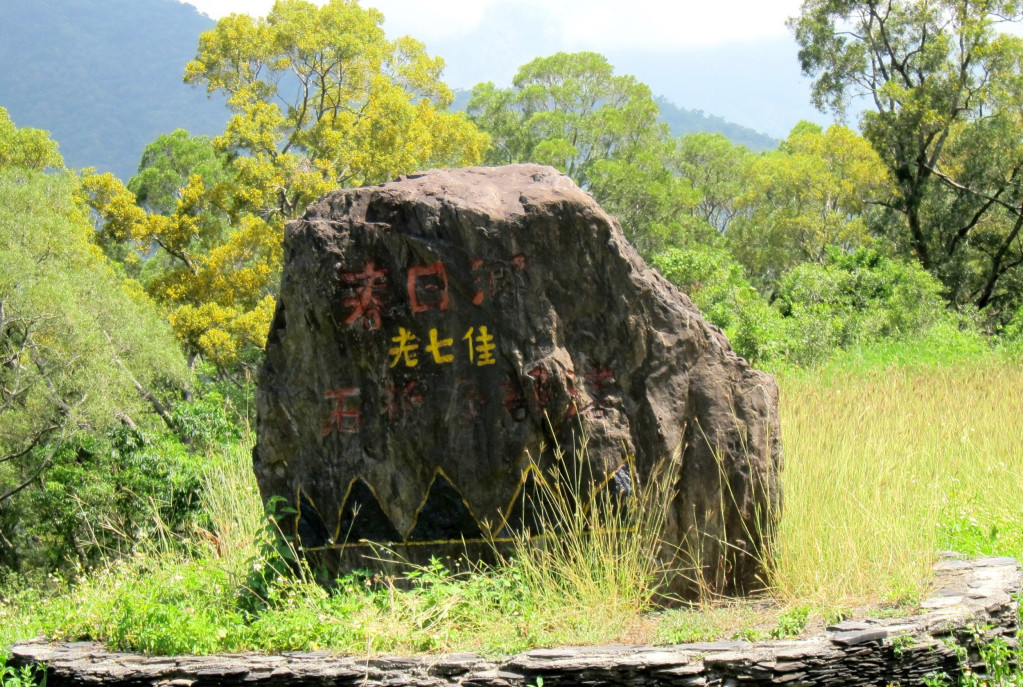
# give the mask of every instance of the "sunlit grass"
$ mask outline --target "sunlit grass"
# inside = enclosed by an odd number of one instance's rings
[[[820,370],[781,372],[784,512],[770,561],[771,591],[758,599],[660,612],[653,608],[658,521],[663,518],[663,493],[650,489],[632,521],[593,521],[596,510],[577,510],[578,499],[545,501],[548,517],[583,535],[542,544],[524,540],[504,565],[483,570],[429,565],[402,579],[356,574],[343,578],[330,593],[304,580],[266,572],[273,563],[259,537],[265,521],[250,463],[251,436],[210,458],[205,488],[205,525],[187,533],[166,533],[160,541],[67,583],[52,579],[49,591],[10,588],[0,609],[0,645],[40,634],[56,638],[101,640],[118,649],[165,653],[326,649],[347,653],[406,653],[452,651],[513,652],[532,647],[577,644],[676,642],[789,636],[873,604],[875,613],[905,613],[926,592],[937,551],[950,548],[969,554],[1023,555],[1023,444],[1023,367],[1005,358],[973,352],[945,365],[904,354],[897,365],[885,365],[867,355],[850,356]]]
[[[985,549],[985,553],[1023,554],[1018,534],[1023,517],[1018,501],[1023,485],[1023,367],[993,356],[972,356],[953,365],[910,365],[787,373],[781,377],[782,403],[781,415],[786,461],[784,471],[785,507],[774,564],[774,585],[781,598],[823,605],[844,605],[918,595],[925,589],[938,550],[946,548],[981,550],[975,534],[997,527],[1005,534]],[[962,526],[973,516],[979,529],[963,537]]]

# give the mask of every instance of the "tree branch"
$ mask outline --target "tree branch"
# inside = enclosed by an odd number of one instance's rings
[[[8,491],[0,497],[0,504],[8,500],[31,484],[35,480],[36,480],[51,462],[57,451],[57,447],[54,447],[47,456],[40,464],[32,475],[16,487]]]

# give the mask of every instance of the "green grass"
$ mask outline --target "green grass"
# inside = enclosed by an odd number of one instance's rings
[[[916,364],[860,369],[830,369],[823,374],[791,373],[782,377],[782,434],[785,444],[785,510],[780,527],[773,579],[777,594],[786,600],[852,606],[873,601],[915,597],[924,589],[938,550],[955,549],[967,553],[1023,554],[1020,537],[1021,513],[1017,503],[1023,479],[1023,367],[995,356],[971,356],[953,365]]]
[[[579,512],[554,499],[545,503],[551,519],[574,524],[569,530],[597,532],[543,543],[522,541],[515,555],[500,566],[484,570],[448,569],[437,563],[400,579],[362,574],[348,575],[332,593],[290,573],[264,537],[262,509],[252,475],[247,441],[211,458],[206,493],[209,528],[163,538],[129,556],[67,581],[53,579],[46,590],[10,586],[0,607],[0,646],[41,633],[57,638],[102,640],[114,648],[161,654],[326,649],[349,653],[402,653],[470,650],[499,653],[563,644],[708,641],[713,639],[791,637],[867,608],[874,614],[908,614],[928,588],[931,566],[941,548],[972,554],[1023,555],[1023,513],[1017,504],[1023,483],[1023,370],[1011,359],[968,350],[944,365],[906,353],[889,366],[861,351],[818,370],[781,371],[785,509],[772,557],[770,594],[749,602],[705,603],[664,612],[653,609],[658,541],[652,534],[664,516],[665,492],[649,488],[630,522],[592,521],[599,509]],[[600,534],[609,531],[647,533],[615,537]]]

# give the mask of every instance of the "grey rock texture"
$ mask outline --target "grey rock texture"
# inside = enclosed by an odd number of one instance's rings
[[[537,526],[530,507],[537,479],[555,464],[553,446],[567,453],[568,473],[582,475],[587,499],[604,489],[616,496],[643,487],[667,461],[680,460],[678,490],[665,531],[667,546],[692,578],[696,567],[713,591],[735,594],[758,587],[763,576],[760,561],[779,513],[781,456],[776,383],[734,353],[719,330],[704,321],[689,299],[647,266],[624,238],[619,225],[567,177],[546,166],[518,166],[429,171],[380,186],[333,192],[287,226],[281,291],[258,382],[255,469],[264,497],[282,496],[298,508],[293,532],[329,571],[366,566],[367,541],[382,542],[407,561],[423,562],[433,555],[486,552],[487,540]],[[676,593],[694,593],[679,575],[671,586]]]
[[[542,677],[544,686],[594,685],[625,686],[795,685],[820,687],[846,685],[919,685],[929,672],[944,672],[954,680],[966,668],[981,676],[986,668],[978,659],[979,644],[1001,638],[1015,648],[1018,629],[1017,597],[1021,576],[1015,559],[994,558],[971,561],[947,560],[936,565],[938,594],[922,603],[918,615],[904,618],[841,623],[818,635],[803,639],[759,643],[715,642],[658,647],[646,646],[580,647],[536,650],[505,658],[487,658],[473,654],[414,657],[341,657],[322,652],[275,655],[241,655],[162,657],[114,653],[90,643],[54,644],[38,641],[14,645],[11,664],[46,666],[49,687],[81,687],[100,683],[120,687],[174,685],[182,687],[229,686],[306,687],[335,685],[443,687],[458,685],[481,687],[527,687]],[[965,665],[956,657],[955,644],[967,649]]]

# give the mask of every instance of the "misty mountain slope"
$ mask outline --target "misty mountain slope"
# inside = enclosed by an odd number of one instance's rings
[[[176,0],[2,0],[0,10],[0,105],[7,108],[16,125],[47,129],[58,142],[67,165],[74,167],[94,166],[100,171],[111,171],[125,180],[134,174],[144,146],[160,135],[182,127],[194,134],[217,134],[223,129],[229,115],[220,98],[208,99],[204,91],[182,83],[185,64],[194,57],[199,34],[213,26],[213,21]]]

